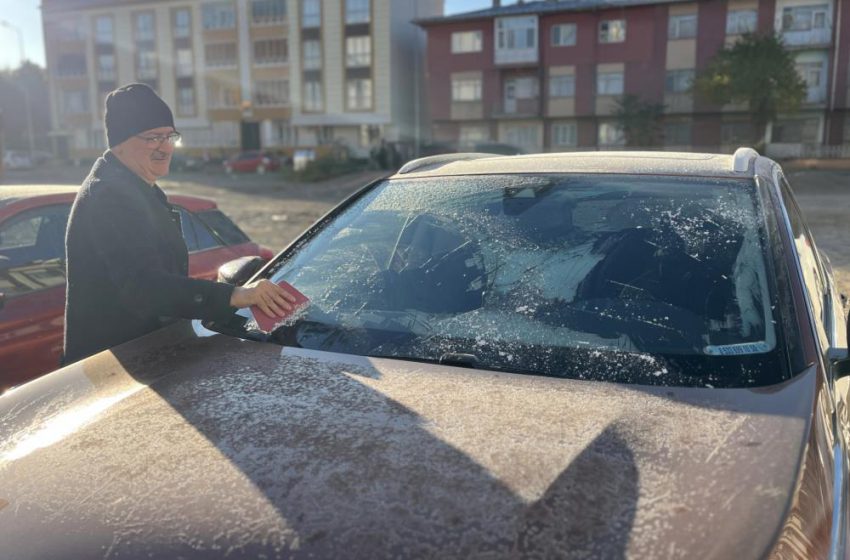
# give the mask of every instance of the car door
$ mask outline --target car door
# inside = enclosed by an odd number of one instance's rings
[[[69,204],[57,204],[30,209],[15,215],[0,224],[0,291],[3,295],[0,311],[0,390],[10,387],[57,368],[62,354],[65,289],[65,263],[64,234],[70,208]]]
[[[825,389],[830,401],[824,409],[832,411],[823,422],[832,457],[822,456],[822,462],[832,470],[831,495],[822,500],[830,507],[831,529],[830,548],[835,557],[844,557],[848,516],[847,507],[848,468],[847,445],[850,435],[850,419],[848,415],[848,403],[850,386],[846,377],[838,380],[834,378],[832,368],[834,361],[846,354],[847,342],[843,306],[835,290],[834,282],[829,269],[825,267],[813,237],[794,198],[789,184],[781,173],[777,173],[775,179],[779,186],[795,247],[801,276],[805,288],[810,316],[826,377]]]

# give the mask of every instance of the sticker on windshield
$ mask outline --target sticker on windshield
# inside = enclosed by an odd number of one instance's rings
[[[722,356],[742,355],[764,353],[770,351],[771,347],[765,340],[752,343],[745,343],[725,345],[709,345],[704,348],[704,352],[709,355]]]

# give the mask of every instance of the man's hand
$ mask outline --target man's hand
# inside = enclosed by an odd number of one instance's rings
[[[233,291],[230,301],[231,307],[244,308],[256,305],[267,315],[272,318],[281,317],[287,312],[292,310],[295,297],[276,284],[266,279],[262,279],[242,287],[236,287]]]

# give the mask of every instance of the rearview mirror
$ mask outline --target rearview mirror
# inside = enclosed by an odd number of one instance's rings
[[[218,270],[218,281],[238,286],[243,284],[265,265],[268,261],[262,257],[256,256],[245,256],[230,261],[220,266]]]

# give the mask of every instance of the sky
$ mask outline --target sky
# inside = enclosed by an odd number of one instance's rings
[[[0,0],[0,22],[5,22],[15,28],[20,29],[24,43],[23,47],[26,59],[43,66],[45,62],[44,48],[41,21],[40,0]],[[20,60],[20,53],[18,33],[14,30],[0,23],[0,70],[18,67]],[[445,0],[445,13],[449,14],[486,8],[492,5],[492,0]],[[504,0],[503,4],[512,4],[514,0]]]

